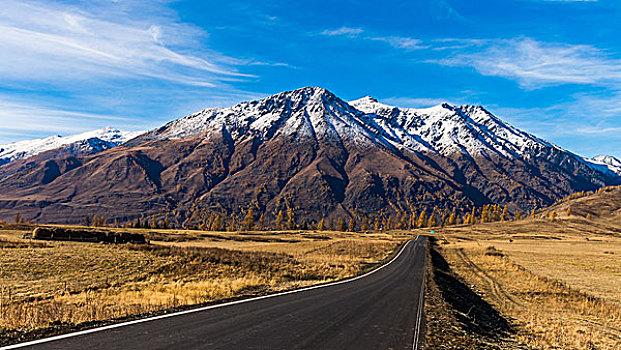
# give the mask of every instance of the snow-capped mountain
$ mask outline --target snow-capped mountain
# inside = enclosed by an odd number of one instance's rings
[[[607,155],[599,155],[589,159],[585,159],[591,166],[598,169],[602,171],[610,171],[617,174],[621,177],[621,161],[613,156]]]
[[[387,105],[379,102],[373,97],[369,96],[349,102],[352,106],[364,112],[375,116],[375,121],[387,133],[394,144],[419,152],[432,152],[447,156],[457,153],[466,153],[472,156],[487,156],[494,154],[499,156],[511,158],[524,156],[528,152],[539,147],[558,147],[549,142],[517,129],[504,122],[480,106],[465,105],[461,106],[452,106],[446,103],[425,109],[401,108]]]
[[[592,164],[609,160],[601,159],[588,162],[581,157],[506,123],[480,106],[452,106],[447,104],[421,109],[392,107],[369,97],[347,102],[323,88],[307,87],[224,108],[209,108],[171,122],[137,137],[112,151],[62,158],[46,153],[42,162],[11,167],[0,179],[0,218],[13,216],[17,210],[27,218],[35,218],[44,222],[77,223],[86,215],[99,215],[102,207],[110,219],[124,220],[145,215],[161,215],[174,212],[177,217],[170,219],[176,224],[199,225],[195,220],[213,215],[240,215],[248,206],[269,218],[276,212],[294,207],[298,216],[314,220],[362,215],[402,215],[413,210],[437,210],[465,212],[488,203],[506,204],[513,211],[543,207],[574,192],[621,184],[621,176]]]
[[[221,132],[224,128],[233,140],[238,142],[255,137],[262,141],[274,138],[294,136],[299,139],[306,137],[335,137],[360,143],[375,142],[378,130],[371,117],[366,115],[328,91],[322,88],[310,87],[277,94],[261,100],[246,102],[227,108],[209,108],[172,122],[150,133],[155,138],[179,139],[206,133]]]
[[[444,156],[465,153],[471,156],[488,156],[495,155],[510,159],[529,156],[538,149],[547,148],[562,149],[554,144],[522,131],[504,122],[480,106],[452,106],[446,103],[429,108],[420,109],[395,107],[384,104],[369,96],[346,103],[324,88],[310,87],[277,94],[261,100],[246,102],[227,108],[209,108],[177,120],[149,133],[151,137],[162,139],[180,139],[196,135],[226,130],[235,143],[257,136],[262,142],[274,137],[285,137],[293,135],[297,138],[310,137],[330,137],[342,140],[354,140],[359,144],[380,144],[387,147],[417,152],[429,152]]]
[[[86,154],[93,154],[119,145],[143,133],[141,132],[128,132],[109,127],[94,130],[74,135],[66,136],[56,135],[45,138],[20,141],[4,145],[0,145],[0,165],[21,159],[28,158],[47,151],[62,147],[71,145],[78,152]]]

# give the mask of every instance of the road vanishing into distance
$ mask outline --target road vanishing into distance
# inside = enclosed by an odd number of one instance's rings
[[[421,349],[425,331],[423,305],[426,236],[420,236],[406,244],[395,258],[380,268],[358,277],[321,286],[316,286],[294,291],[212,306],[97,328],[16,345],[5,348],[50,350],[95,349],[322,349]]]

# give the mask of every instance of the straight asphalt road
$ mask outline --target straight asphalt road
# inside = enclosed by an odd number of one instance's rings
[[[363,276],[322,286],[214,306],[94,329],[17,345],[20,349],[59,350],[79,349],[289,349],[421,349],[424,338],[423,286],[425,263],[424,235],[408,242],[393,260],[381,268]]]

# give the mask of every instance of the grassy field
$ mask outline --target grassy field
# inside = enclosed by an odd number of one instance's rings
[[[27,231],[13,230],[0,230],[0,333],[4,342],[36,330],[73,325],[89,321],[104,320],[187,305],[208,303],[231,298],[258,295],[351,277],[369,269],[386,259],[409,236],[332,232],[241,232],[243,233],[159,230],[130,230],[147,234],[151,241],[150,245],[119,245],[75,242],[37,241],[21,238]]]
[[[512,324],[516,332],[510,336],[514,344],[522,344],[525,348],[550,349],[621,349],[621,216],[615,215],[613,210],[612,214],[588,220],[583,217],[562,215],[555,221],[527,219],[515,222],[488,223],[471,226],[445,228],[439,230],[438,251],[461,281],[479,295]]]
[[[219,232],[127,229],[132,232],[145,234],[151,240],[149,245],[87,243],[31,240],[22,237],[30,231],[3,228],[0,234],[0,344],[78,328],[85,322],[104,320],[269,293],[331,281],[357,275],[385,261],[401,243],[417,234],[427,234],[428,230],[367,234],[322,231],[242,232]],[[429,347],[437,349],[621,349],[621,189],[564,201],[537,214],[538,218],[435,229],[436,244],[431,251],[425,296]],[[557,214],[555,220],[550,219],[552,210]]]

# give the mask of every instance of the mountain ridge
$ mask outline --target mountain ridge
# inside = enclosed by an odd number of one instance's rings
[[[316,221],[323,217],[360,217],[364,215],[395,215],[415,211],[467,211],[473,207],[493,203],[508,205],[511,211],[525,210],[550,204],[569,193],[621,183],[621,177],[592,167],[580,157],[555,145],[512,127],[480,106],[453,106],[445,104],[425,109],[404,109],[376,103],[370,98],[346,102],[326,89],[307,87],[224,108],[209,108],[170,122],[116,147],[95,154],[71,158],[50,158],[16,169],[0,181],[0,217],[7,217],[18,211],[25,217],[46,222],[75,223],[87,215],[102,215],[122,221],[145,215],[170,215],[177,225],[198,225],[214,215],[239,215],[249,207],[273,220],[278,211],[293,207],[299,217]]]

